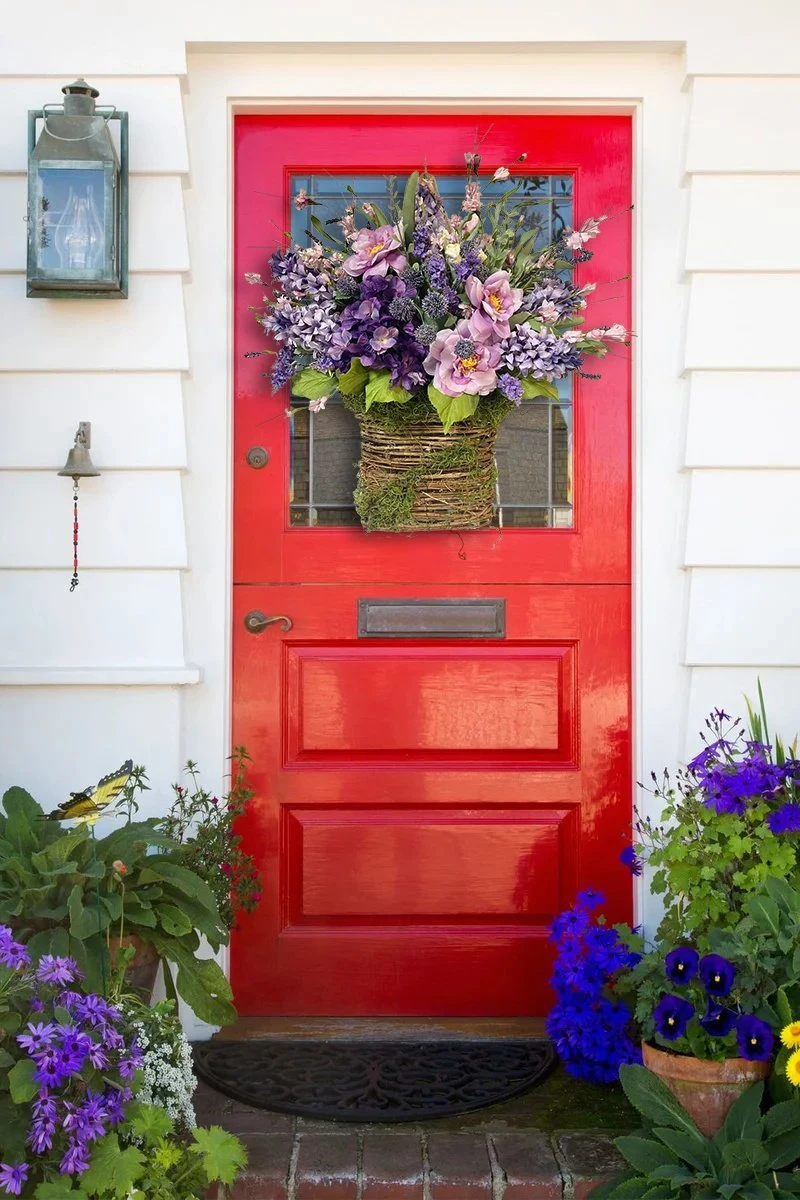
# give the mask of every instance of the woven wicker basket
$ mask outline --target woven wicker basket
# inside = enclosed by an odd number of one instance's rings
[[[496,472],[494,453],[496,429],[463,420],[446,433],[438,420],[408,423],[399,430],[391,429],[364,414],[359,417],[361,428],[361,455],[355,499],[358,513],[366,530],[395,532],[480,529],[490,526],[493,518]]]

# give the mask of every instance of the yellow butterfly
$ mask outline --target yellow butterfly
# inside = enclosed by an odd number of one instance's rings
[[[95,787],[91,786],[82,791],[70,793],[70,798],[50,813],[45,815],[45,819],[54,821],[75,820],[91,825],[97,821],[103,811],[121,792],[130,778],[133,771],[133,762],[129,759],[117,770],[102,778]]]

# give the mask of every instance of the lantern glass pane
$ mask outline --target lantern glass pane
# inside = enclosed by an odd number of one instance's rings
[[[103,166],[40,167],[36,217],[37,268],[52,271],[104,272],[113,238],[109,220],[111,214],[105,197],[106,174]]]

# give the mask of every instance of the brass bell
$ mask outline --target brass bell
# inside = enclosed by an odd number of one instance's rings
[[[75,479],[100,476],[101,472],[94,467],[89,451],[91,440],[91,423],[83,421],[79,423],[73,446],[69,451],[65,465],[58,473],[59,476],[71,477]]]

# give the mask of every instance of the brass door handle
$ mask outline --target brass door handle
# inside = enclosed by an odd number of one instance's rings
[[[244,624],[247,630],[252,633],[261,633],[268,625],[279,622],[283,623],[283,627],[286,632],[290,631],[293,627],[293,622],[288,616],[282,615],[267,616],[262,612],[258,610],[252,610],[244,617]]]

